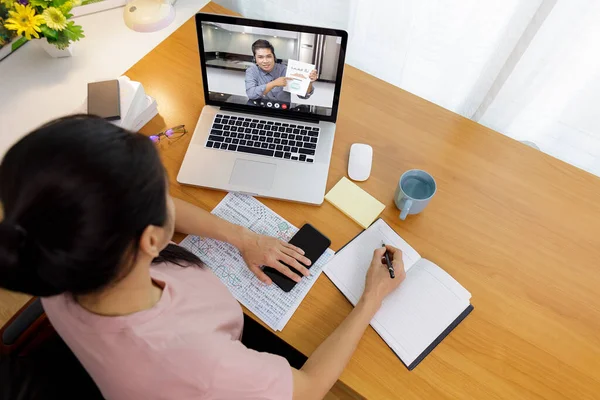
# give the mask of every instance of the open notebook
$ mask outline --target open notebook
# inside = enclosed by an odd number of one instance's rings
[[[384,242],[402,250],[406,274],[406,278],[399,288],[385,299],[383,305],[372,320],[371,325],[411,371],[457,325],[474,309],[470,303],[471,294],[446,272],[436,265],[423,258],[382,220],[378,220],[340,250],[326,266],[324,272],[348,299],[355,306],[364,291],[365,277],[373,255],[373,250]]]

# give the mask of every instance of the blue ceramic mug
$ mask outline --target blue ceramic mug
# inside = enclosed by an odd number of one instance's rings
[[[396,205],[401,211],[399,218],[403,220],[410,214],[412,215],[420,213],[424,209],[436,192],[437,187],[434,178],[429,174],[422,170],[413,169],[405,172],[401,177],[397,186],[394,199]]]

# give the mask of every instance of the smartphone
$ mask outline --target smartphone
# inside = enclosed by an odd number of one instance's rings
[[[329,248],[331,241],[310,224],[306,224],[290,239],[289,243],[294,245],[304,251],[306,256],[311,262],[311,266],[315,263],[324,252]],[[273,282],[286,292],[290,292],[297,283],[273,268],[266,266],[263,270],[267,276],[271,278]],[[290,268],[293,272],[302,277],[303,275],[294,268],[284,263],[282,263]],[[311,267],[300,263],[307,268]]]
[[[110,121],[114,120],[118,120],[121,118],[120,111],[120,95],[119,80],[101,81],[100,82],[88,83],[88,114],[96,115]]]

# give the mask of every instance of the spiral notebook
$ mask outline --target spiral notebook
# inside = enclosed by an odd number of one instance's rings
[[[396,290],[385,299],[382,306],[370,323],[373,328],[396,354],[409,370],[413,369],[474,309],[470,302],[471,294],[445,271],[430,261],[423,258],[381,219],[377,219],[373,224],[340,250],[326,266],[324,272],[352,304],[356,305],[364,290],[365,277],[373,255],[373,250],[385,243],[401,249],[407,278]]]

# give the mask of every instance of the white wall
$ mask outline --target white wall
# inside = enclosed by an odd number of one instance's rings
[[[578,167],[600,176],[600,121],[598,109],[600,101],[600,4],[597,0],[558,1],[512,73],[482,117],[479,122],[512,137],[535,142],[543,151]]]
[[[254,42],[259,39],[266,39],[274,46],[277,57],[281,59],[296,58],[297,46],[297,40],[286,38],[277,37],[237,32],[233,32],[220,28],[216,30],[214,26],[204,25],[203,28],[205,51],[217,51],[248,55],[253,56],[251,47]]]

